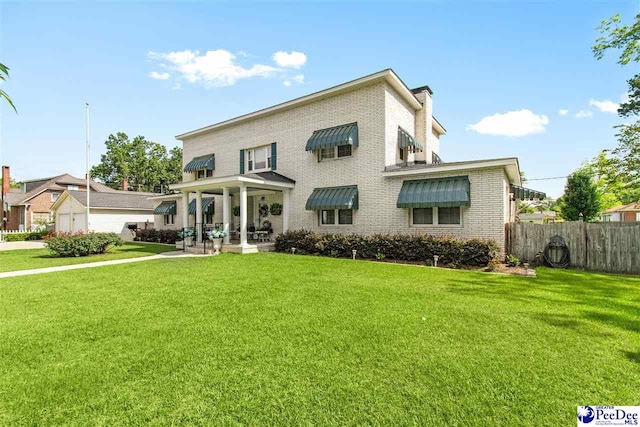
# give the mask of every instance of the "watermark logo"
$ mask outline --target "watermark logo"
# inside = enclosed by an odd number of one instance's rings
[[[640,426],[640,406],[577,406],[577,423],[578,427],[607,426]]]

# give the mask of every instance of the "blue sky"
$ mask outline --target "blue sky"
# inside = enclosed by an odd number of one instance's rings
[[[441,2],[383,3],[261,3],[249,4],[181,2],[100,3],[0,2],[0,61],[11,68],[11,80],[3,85],[18,107],[18,116],[4,104],[0,108],[0,162],[11,165],[14,178],[25,179],[68,172],[80,176],[84,173],[84,101],[91,103],[92,164],[98,163],[108,134],[123,131],[131,136],[140,135],[169,146],[176,145],[175,135],[391,67],[411,88],[427,84],[434,90],[434,114],[449,132],[441,140],[441,157],[446,161],[517,156],[528,178],[566,176],[583,161],[616,144],[614,126],[622,121],[610,109],[626,93],[626,80],[635,70],[618,66],[615,54],[597,62],[590,52],[601,20],[620,11],[627,23],[639,10],[638,2]],[[527,186],[561,196],[564,180],[530,181]],[[305,55],[281,55],[276,62],[275,52],[298,52]]]

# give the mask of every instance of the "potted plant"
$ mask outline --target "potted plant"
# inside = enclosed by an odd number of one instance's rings
[[[184,245],[188,246],[192,246],[193,244],[193,238],[195,234],[194,229],[190,228],[186,228],[179,232],[178,233],[178,238],[183,240],[184,241]]]
[[[282,211],[282,204],[278,203],[272,203],[270,207],[270,211],[271,215],[276,216],[277,216],[281,215]]]
[[[218,228],[219,229],[212,230],[207,232],[207,238],[213,242],[213,246],[214,252],[215,255],[219,254],[222,246],[222,241],[223,239],[226,235],[225,231],[222,230]]]

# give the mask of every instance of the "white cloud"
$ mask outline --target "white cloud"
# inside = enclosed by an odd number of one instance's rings
[[[590,117],[593,115],[592,111],[586,110],[581,110],[574,114],[574,117],[579,119],[584,118]]]
[[[169,79],[170,75],[170,74],[166,72],[162,73],[159,73],[155,71],[154,71],[149,74],[149,76],[153,79],[161,80],[165,80]]]
[[[592,99],[588,102],[590,106],[594,106],[600,110],[600,111],[610,113],[617,113],[618,107],[619,109],[619,104],[613,102],[609,100],[599,101]]]
[[[285,80],[284,82],[283,80],[283,85],[287,87],[290,87],[292,84],[290,80]]]
[[[302,67],[306,62],[307,58],[305,54],[301,52],[293,51],[290,53],[283,51],[279,51],[273,54],[273,59],[279,67],[284,67],[298,69]]]
[[[560,115],[566,116],[569,112],[567,109],[560,109],[559,112]]]
[[[299,74],[290,79],[284,80],[283,83],[284,86],[288,87],[292,86],[293,83],[299,84],[303,84],[304,82],[304,76],[303,74]]]
[[[497,113],[493,115],[482,118],[479,122],[468,126],[467,129],[470,129],[481,134],[490,135],[515,136],[521,136],[544,132],[546,126],[549,122],[548,116],[542,115],[538,115],[527,109],[523,109],[518,111],[511,111],[504,113]]]
[[[205,52],[202,56],[199,51],[186,50],[175,52],[164,53],[148,52],[148,58],[163,62],[166,67],[176,72],[189,83],[201,83],[207,86],[233,86],[238,80],[256,77],[270,77],[279,70],[269,65],[255,64],[247,68],[235,62],[236,56],[230,52],[222,49]]]

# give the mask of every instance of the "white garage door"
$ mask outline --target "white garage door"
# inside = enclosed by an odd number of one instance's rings
[[[69,214],[59,214],[58,216],[58,220],[56,226],[56,231],[61,232],[68,232],[69,230]]]
[[[84,231],[86,227],[85,220],[85,214],[83,213],[74,213],[73,216],[73,232],[75,232]]]

